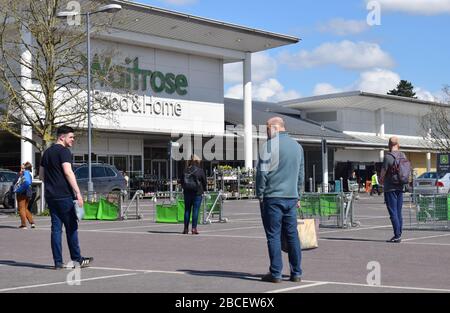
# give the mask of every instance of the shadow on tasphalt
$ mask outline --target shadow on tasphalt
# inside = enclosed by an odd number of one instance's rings
[[[29,263],[12,261],[10,260],[0,260],[0,265],[6,266],[17,267],[31,268],[40,269],[53,270],[54,268],[53,266],[38,264]]]

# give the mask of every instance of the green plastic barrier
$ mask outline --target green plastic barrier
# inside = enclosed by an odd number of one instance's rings
[[[323,194],[321,195],[320,196],[320,215],[326,217],[335,215],[339,214],[339,206],[338,202],[339,200],[337,195],[329,194]]]
[[[172,204],[162,204],[156,206],[156,223],[184,224],[185,205],[183,197],[177,197],[176,203]],[[201,206],[199,210],[199,218],[198,222],[202,221],[203,213],[203,206]],[[192,211],[190,221],[192,224]]]
[[[99,208],[100,203],[98,202],[91,203],[85,202],[84,205],[84,210],[85,214],[83,218],[83,220],[97,220],[97,216]]]
[[[178,216],[178,204],[176,203],[174,204],[158,204],[156,207],[156,222],[159,223],[166,223],[177,224],[179,223]]]
[[[113,203],[110,202],[105,199],[101,198],[103,199],[100,199],[97,217],[98,220],[113,221],[118,219],[119,217],[119,207]]]
[[[208,213],[213,209],[213,206],[219,196],[219,193],[211,193],[209,198],[206,199],[206,202]],[[217,203],[212,212],[214,214],[219,214],[220,212],[220,203],[217,202]]]
[[[447,216],[447,220],[450,221],[450,196],[448,196],[447,201],[447,209],[448,207]]]
[[[417,213],[417,221],[421,222],[425,222],[430,220],[439,221],[448,221],[450,216],[450,197],[438,197],[434,198],[426,197],[419,197],[418,204],[420,209]]]
[[[301,205],[298,213],[301,215],[311,216],[320,215],[320,200],[319,196],[313,195],[305,195],[301,197],[300,203]]]
[[[177,199],[177,204],[178,218],[178,222],[182,222],[184,223],[185,205],[184,200],[182,199]]]

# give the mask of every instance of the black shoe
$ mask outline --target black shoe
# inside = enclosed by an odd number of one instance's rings
[[[282,279],[273,277],[271,273],[270,273],[266,274],[266,275],[262,277],[262,281],[264,282],[277,283],[281,283],[282,281]]]
[[[63,264],[58,264],[54,266],[54,270],[63,270],[65,268]]]
[[[297,283],[302,281],[301,277],[299,276],[291,276],[290,279],[291,282],[293,282]]]
[[[91,257],[86,258],[84,256],[80,262],[80,268],[85,268],[90,266],[90,262],[91,263],[95,260],[93,259],[95,258]]]
[[[390,243],[401,243],[402,239],[401,238],[394,237],[386,242]]]

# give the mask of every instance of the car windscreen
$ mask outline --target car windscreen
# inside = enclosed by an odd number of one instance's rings
[[[13,172],[3,172],[0,174],[2,178],[1,180],[4,182],[9,182],[13,183],[17,176],[17,174]]]

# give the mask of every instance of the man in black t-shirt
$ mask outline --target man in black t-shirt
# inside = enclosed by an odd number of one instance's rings
[[[72,168],[72,154],[69,148],[73,147],[74,139],[74,131],[71,127],[63,126],[57,129],[57,142],[46,150],[42,158],[40,170],[40,179],[44,181],[45,189],[45,198],[49,208],[52,222],[51,241],[52,252],[55,265],[55,269],[62,269],[64,266],[62,254],[62,224],[66,230],[68,244],[72,261],[79,263],[81,267],[87,267],[93,260],[93,258],[86,258],[81,256],[78,237],[78,224],[75,206],[75,201],[81,207],[83,207],[83,199],[74,174]]]

